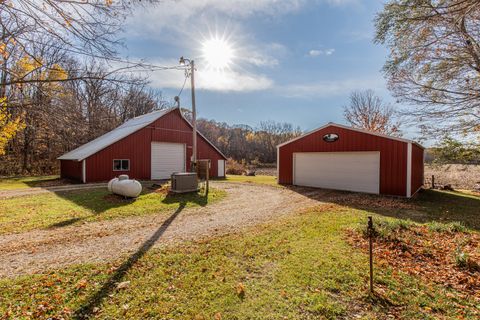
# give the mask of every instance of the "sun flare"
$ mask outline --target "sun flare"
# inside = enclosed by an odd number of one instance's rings
[[[217,37],[206,40],[202,45],[202,56],[207,61],[208,67],[214,69],[218,70],[222,70],[229,67],[234,57],[234,51],[231,45],[225,40]]]

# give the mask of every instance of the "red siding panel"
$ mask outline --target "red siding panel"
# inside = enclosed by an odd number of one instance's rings
[[[421,187],[423,186],[424,182],[424,149],[414,144],[412,146],[412,174],[411,189],[412,195]]]
[[[390,195],[406,196],[407,170],[407,143],[382,137],[334,126],[328,126],[322,129],[304,137],[294,141],[279,148],[279,183],[284,184],[293,184],[293,152],[331,152],[354,151],[380,151],[380,193]],[[330,133],[335,133],[339,135],[339,139],[335,142],[331,143],[326,142],[322,139],[324,135]]]
[[[61,160],[60,163],[60,174],[61,178],[63,178],[77,180],[81,181],[82,179],[82,161],[66,160]]]
[[[161,142],[182,143],[187,144],[187,169],[190,168],[190,160],[192,153],[192,127],[181,116],[178,109],[165,115],[153,123],[98,152],[86,159],[86,182],[105,181],[121,174],[127,174],[132,178],[142,180],[147,180],[151,178],[151,141]],[[212,166],[210,172],[211,177],[216,177],[218,173],[217,164],[219,159],[225,158],[202,137],[198,134],[197,138],[198,159],[211,159]],[[130,171],[113,171],[113,159],[130,159]]]

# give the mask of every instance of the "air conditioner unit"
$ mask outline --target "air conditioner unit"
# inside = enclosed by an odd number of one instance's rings
[[[175,193],[179,193],[196,192],[199,190],[198,183],[198,178],[196,173],[192,172],[183,172],[179,173],[173,173],[171,176],[171,191]]]

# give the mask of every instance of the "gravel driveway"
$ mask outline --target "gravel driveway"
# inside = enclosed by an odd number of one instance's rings
[[[34,273],[78,263],[107,261],[116,259],[128,253],[132,253],[148,243],[152,246],[162,246],[178,241],[193,240],[209,236],[229,233],[295,212],[299,209],[318,204],[317,201],[287,189],[250,184],[218,182],[213,182],[211,186],[227,191],[227,197],[222,201],[203,207],[184,209],[180,206],[175,212],[97,222],[93,222],[45,230],[35,230],[23,233],[0,236],[0,277],[9,277],[29,273]]]

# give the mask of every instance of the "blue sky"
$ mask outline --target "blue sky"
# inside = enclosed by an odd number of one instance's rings
[[[140,8],[127,20],[124,37],[126,46],[122,54],[132,59],[141,59],[159,65],[175,65],[181,55],[194,59],[198,65],[197,78],[197,104],[199,116],[233,124],[245,124],[256,126],[263,120],[272,120],[291,123],[303,130],[309,130],[331,121],[344,123],[342,106],[348,103],[348,96],[352,90],[373,89],[388,102],[395,102],[386,88],[381,69],[387,54],[386,48],[372,43],[374,31],[373,20],[375,15],[382,7],[382,1],[366,0],[199,0],[193,1],[165,0],[153,7]],[[228,69],[222,71],[220,80],[212,77],[202,56],[202,43],[213,37],[225,39],[230,45],[234,56]],[[153,87],[160,88],[168,99],[177,95],[183,82],[182,71],[158,71],[149,75]],[[182,105],[190,107],[190,92],[188,84],[181,96]]]

